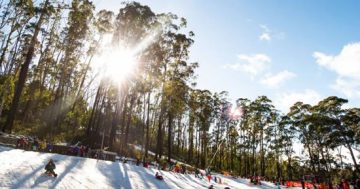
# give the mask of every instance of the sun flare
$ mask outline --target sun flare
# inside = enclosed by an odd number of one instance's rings
[[[128,47],[128,45],[119,43],[120,44],[114,44],[111,34],[103,36],[102,40],[100,46],[99,44],[100,53],[94,57],[94,61],[93,68],[99,71],[100,77],[102,79],[109,79],[113,82],[120,85],[126,80],[137,74],[138,63],[138,59],[141,53],[148,47],[152,44],[160,32],[160,28],[154,28],[150,34],[146,36],[136,45],[131,48]]]
[[[232,119],[237,120],[241,118],[243,114],[243,111],[241,107],[232,107],[229,113],[229,114],[231,118]]]
[[[137,58],[133,51],[129,49],[121,48],[117,48],[117,49],[110,51],[108,51],[108,53],[103,54],[102,60],[104,61],[104,70],[103,77],[111,79],[114,82],[118,84],[122,83],[125,79],[131,77],[134,72],[135,72],[137,63]]]

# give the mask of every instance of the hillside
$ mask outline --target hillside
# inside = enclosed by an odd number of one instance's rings
[[[77,157],[68,156],[56,154],[32,152],[0,146],[0,188],[118,188],[131,189],[144,188],[175,189],[206,188],[211,184],[216,188],[224,188],[227,186],[231,188],[245,189],[250,188],[260,188],[257,186],[250,186],[247,181],[220,176],[225,184],[218,184],[213,181],[209,184],[208,180],[195,178],[194,175],[186,175],[170,172],[161,171],[164,177],[164,181],[159,181],[153,177],[157,170],[134,165]],[[44,171],[44,166],[50,158],[54,160],[57,167],[55,171],[59,176],[55,178],[41,175]],[[261,186],[263,188],[277,188],[270,184]]]

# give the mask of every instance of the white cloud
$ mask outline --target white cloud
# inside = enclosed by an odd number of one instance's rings
[[[272,38],[270,32],[271,34],[271,30],[265,25],[259,25],[259,26],[262,30],[262,32],[260,36],[259,35],[259,40],[262,41],[271,41]]]
[[[360,80],[347,78],[338,77],[336,80],[335,84],[331,85],[332,88],[342,93],[347,97],[351,98],[352,97],[360,97]]]
[[[271,63],[271,58],[268,56],[264,54],[255,54],[251,55],[241,54],[239,55],[238,56],[239,60],[247,63],[241,63],[231,64],[225,65],[225,68],[229,68],[238,71],[242,71],[248,73],[253,77],[259,74],[264,72],[269,66],[270,61]]]
[[[271,58],[268,56],[264,54],[256,54],[252,55],[241,54],[237,56],[239,57],[238,58],[243,61],[251,63],[263,62],[264,63],[269,63],[271,62]]]
[[[261,29],[261,33],[258,38],[261,41],[268,41],[268,42],[274,39],[282,40],[285,39],[285,33],[280,31],[274,31],[270,29],[267,25],[261,24],[263,25],[259,25],[259,26]]]
[[[271,37],[269,33],[263,33],[259,36],[259,40],[262,41],[271,41],[272,38]]]
[[[284,83],[284,82],[293,78],[296,77],[296,74],[287,70],[284,70],[274,75],[270,74],[267,75],[259,82],[266,86],[271,88],[275,88]]]
[[[301,101],[302,102],[307,104],[314,105],[318,103],[321,99],[321,96],[317,91],[309,89],[304,90],[306,91],[300,92],[294,92],[284,93],[277,96],[275,102],[274,100],[275,107],[276,107],[284,113],[288,113],[290,107],[297,102]]]
[[[335,72],[338,76],[336,82],[331,86],[336,90],[344,94],[348,97],[354,97],[352,96],[360,97],[360,42],[352,43],[344,46],[340,53],[337,55],[327,55],[321,52],[313,52],[313,56],[316,60],[317,64],[327,69]]]

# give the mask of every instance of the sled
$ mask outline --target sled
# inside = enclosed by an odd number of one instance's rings
[[[40,176],[45,176],[52,177],[56,178],[57,176],[57,174],[53,174],[45,172],[46,173],[44,173]]]
[[[158,175],[160,176],[155,176],[156,179],[159,180],[163,181],[164,180],[162,176]]]

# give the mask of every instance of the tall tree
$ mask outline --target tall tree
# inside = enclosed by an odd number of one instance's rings
[[[24,87],[28,72],[30,64],[33,58],[36,43],[38,39],[37,38],[40,31],[42,25],[48,13],[49,1],[50,0],[46,0],[43,5],[43,6],[40,10],[40,15],[38,20],[35,26],[33,35],[32,36],[24,62],[21,66],[18,81],[17,80],[14,96],[12,102],[12,104],[5,123],[2,129],[3,132],[7,131],[11,133],[16,112],[17,112],[18,107],[21,95]]]

